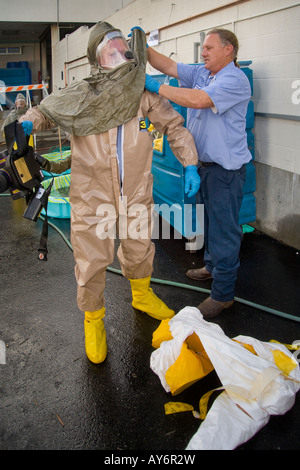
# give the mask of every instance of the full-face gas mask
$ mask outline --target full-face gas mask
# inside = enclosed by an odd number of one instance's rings
[[[107,69],[114,69],[125,63],[132,61],[134,58],[133,54],[129,48],[128,44],[125,38],[120,31],[114,31],[106,34],[104,38],[101,42],[97,47],[96,52],[96,56],[98,63],[102,68]]]

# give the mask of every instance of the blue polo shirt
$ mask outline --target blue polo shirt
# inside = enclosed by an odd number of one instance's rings
[[[247,77],[232,61],[215,75],[210,77],[210,71],[206,69],[203,64],[195,65],[177,64],[177,68],[181,87],[204,90],[214,103],[214,108],[204,109],[187,109],[187,127],[194,138],[200,161],[217,163],[228,170],[236,170],[252,159],[247,143],[246,120],[247,107],[251,96],[251,87]]]

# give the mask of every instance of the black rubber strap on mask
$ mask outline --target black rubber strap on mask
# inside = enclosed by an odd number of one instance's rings
[[[47,257],[48,251],[47,247],[48,231],[48,221],[47,212],[48,198],[50,194],[54,180],[54,178],[48,187],[45,191],[45,192],[41,199],[41,202],[43,206],[45,213],[45,217],[43,225],[42,233],[40,241],[40,245],[38,249],[38,259],[41,261],[47,261]]]
[[[47,261],[47,257],[48,251],[47,247],[48,231],[48,226],[47,211],[47,207],[46,205],[45,210],[46,213],[43,225],[42,233],[40,241],[40,245],[38,249],[38,259],[41,261]]]
[[[4,130],[8,153],[10,155],[12,152],[15,141],[17,144],[17,152],[19,157],[27,153],[28,147],[28,138],[26,138],[21,122],[20,124],[17,120],[5,126]]]

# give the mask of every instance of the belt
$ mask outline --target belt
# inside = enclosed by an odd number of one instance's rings
[[[200,161],[199,164],[200,162],[200,167],[205,167],[216,166],[220,166],[220,165],[214,162],[204,162]]]

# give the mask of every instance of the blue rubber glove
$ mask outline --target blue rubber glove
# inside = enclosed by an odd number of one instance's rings
[[[131,37],[132,36],[132,32],[134,29],[138,29],[140,30],[145,34],[144,30],[140,27],[138,26],[134,26],[136,27],[131,28],[131,31],[128,35],[128,37]],[[148,48],[148,44],[146,44],[147,49]]]
[[[145,88],[149,91],[158,94],[161,83],[160,83],[147,74],[146,75]]]
[[[33,127],[33,123],[30,121],[24,121],[20,124],[22,124],[23,129],[26,136],[29,136],[31,134]]]
[[[132,28],[131,29],[132,32],[134,29],[138,29],[142,31],[144,34],[144,30],[139,26],[135,26]]]
[[[200,184],[200,177],[198,173],[197,168],[195,165],[190,165],[185,168],[185,194],[187,194],[189,198],[190,197],[194,196],[197,192],[199,190]]]

